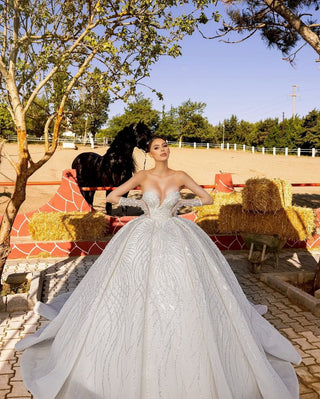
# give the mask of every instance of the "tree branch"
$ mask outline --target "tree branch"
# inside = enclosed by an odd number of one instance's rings
[[[319,36],[315,33],[298,17],[287,7],[279,0],[263,0],[269,7],[280,15],[288,22],[307,43],[311,45],[311,46],[318,54],[320,57],[320,40]]]

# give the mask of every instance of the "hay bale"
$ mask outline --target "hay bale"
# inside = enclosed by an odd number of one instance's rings
[[[304,240],[315,232],[315,215],[313,209],[300,207],[291,207],[283,208],[273,213],[258,213],[245,211],[243,206],[239,205],[226,205],[220,208],[219,223],[218,229],[222,233],[239,233],[243,232],[261,234],[276,235],[282,239],[293,239]]]
[[[198,207],[194,207],[193,209],[196,213],[198,219],[204,218],[206,216],[219,215],[219,212],[222,205],[231,204],[236,204],[242,202],[242,196],[241,192],[236,192],[234,191],[230,193],[217,192],[210,194],[213,199],[213,204],[209,205],[206,205]]]
[[[34,213],[29,224],[29,231],[33,239],[39,241],[56,241],[63,240],[67,241],[88,240],[96,240],[106,237],[108,226],[108,222],[104,214],[97,212],[72,212],[68,213],[60,212],[51,212],[49,213]]]
[[[241,203],[242,199],[241,192],[236,192],[234,191],[230,193],[221,192],[217,192],[210,194],[213,199],[214,203],[211,205],[206,205],[199,207],[194,207],[195,212],[197,217],[195,221],[206,233],[211,235],[219,233],[219,215],[221,207],[226,204],[234,204]]]
[[[254,178],[246,180],[245,186],[242,191],[242,201],[244,210],[261,213],[275,212],[280,210],[282,208],[288,207],[292,205],[292,188],[291,184],[284,180],[278,179]]]
[[[219,233],[219,219],[218,215],[207,215],[202,218],[196,220],[196,222],[200,228],[201,227],[207,234],[212,235]]]

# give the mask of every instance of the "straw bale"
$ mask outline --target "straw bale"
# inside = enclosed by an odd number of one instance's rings
[[[267,214],[263,213],[249,212],[244,210],[243,206],[239,205],[226,205],[221,208],[219,219],[219,231],[223,233],[227,233],[243,232],[260,234],[277,235],[279,238],[304,240],[315,232],[315,215],[313,209],[301,207],[291,207],[283,208],[276,212]]]
[[[265,213],[278,211],[282,208],[288,207],[292,205],[292,187],[290,183],[284,180],[278,179],[254,178],[246,180],[245,186],[242,191],[242,201],[244,210]]]
[[[33,240],[44,241],[49,241],[66,240],[70,241],[85,240],[94,240],[103,238],[107,235],[108,222],[104,214],[97,212],[72,212],[68,213],[60,212],[51,212],[49,213],[34,213],[29,224],[29,231]]]
[[[212,235],[219,233],[219,217],[216,215],[207,215],[202,218],[196,220],[196,222],[200,228],[201,227],[207,234]]]
[[[229,204],[236,204],[242,202],[242,196],[241,192],[236,192],[234,191],[230,193],[217,192],[210,194],[214,201],[212,205],[206,205],[198,207],[193,208],[196,213],[198,220],[206,216],[219,215],[220,209],[222,205]]]
[[[241,203],[242,199],[241,192],[234,192],[229,193],[217,192],[210,194],[213,199],[214,203],[211,205],[206,205],[199,207],[194,207],[197,217],[196,222],[206,233],[211,235],[219,233],[219,224],[218,220],[221,207],[226,204],[234,204]]]

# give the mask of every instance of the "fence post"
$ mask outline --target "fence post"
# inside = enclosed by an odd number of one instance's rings
[[[288,147],[286,147],[285,150],[285,156],[288,156]]]
[[[301,153],[301,148],[298,148],[297,151],[297,156],[300,157]]]
[[[207,149],[209,149],[209,143],[207,143]]]
[[[194,142],[194,149],[196,149],[196,142]]]
[[[312,157],[315,157],[315,148],[312,148]]]
[[[227,150],[229,150],[229,146],[230,146],[228,142],[227,144]]]
[[[224,148],[224,143],[221,143],[221,150],[225,149]]]
[[[246,149],[246,145],[243,145],[243,151],[244,153]]]
[[[234,144],[234,151],[238,150],[237,149],[237,144]]]
[[[253,146],[252,146],[252,153],[253,155],[255,151],[255,147]]]
[[[265,147],[262,147],[262,154],[265,154]]]
[[[180,140],[179,142],[179,148],[183,147],[182,146],[182,142]]]
[[[276,153],[276,147],[273,147],[273,154],[275,157]]]

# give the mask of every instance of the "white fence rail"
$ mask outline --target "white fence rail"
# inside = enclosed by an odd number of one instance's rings
[[[264,154],[281,155],[290,156],[288,155],[305,156],[309,156],[314,157],[320,155],[320,150],[315,148],[309,149],[300,149],[302,148],[291,149],[287,147],[283,148],[274,147],[270,148],[264,147],[257,147],[240,144],[228,143],[215,144],[211,143],[181,142],[168,141],[168,144],[179,147],[179,148],[186,147],[197,149],[197,148],[216,149],[220,149],[226,151],[239,151]]]
[[[278,155],[282,155],[286,156],[293,155],[300,157],[301,156],[309,156],[313,157],[320,156],[320,149],[313,148],[311,149],[305,149],[299,148],[291,149],[287,147],[283,148],[274,147],[270,148],[264,147],[258,147],[232,143],[225,143],[217,144],[206,142],[207,143],[188,142],[172,141],[168,141],[168,145],[176,146],[180,148],[185,147],[190,147],[195,149],[199,148],[214,149],[220,149],[226,151],[239,151],[255,153]],[[73,143],[78,144],[83,143],[79,137],[75,140],[66,138],[59,138],[59,144],[63,145],[63,143]],[[101,145],[105,146],[112,142],[106,138],[96,137],[93,144]],[[43,143],[43,139],[39,138],[28,138],[28,143]],[[16,136],[12,136],[7,140],[12,142],[12,141],[16,142]],[[89,146],[91,141],[87,140],[86,144]]]

